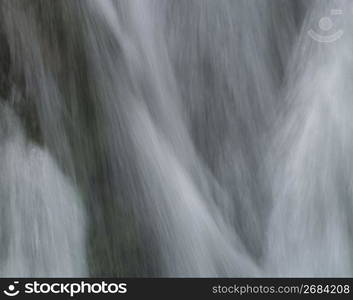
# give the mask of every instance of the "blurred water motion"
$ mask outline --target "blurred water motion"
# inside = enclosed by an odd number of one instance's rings
[[[351,99],[353,84],[353,3],[348,0],[0,0],[0,276],[224,276],[353,276],[353,122],[353,103]]]

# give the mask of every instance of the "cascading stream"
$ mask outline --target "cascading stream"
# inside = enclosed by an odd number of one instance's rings
[[[353,107],[350,102],[351,85],[353,7],[349,0],[72,0],[47,1],[0,0],[0,275],[5,276],[201,276],[249,277],[264,276],[352,276],[353,222],[352,160],[353,134],[350,123]],[[311,32],[326,31],[323,41]]]

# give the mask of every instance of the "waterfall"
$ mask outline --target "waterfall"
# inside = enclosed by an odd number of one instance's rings
[[[68,179],[60,170],[51,156],[48,152],[25,140],[23,133],[12,111],[8,108],[1,106],[1,142],[0,175],[1,185],[0,189],[1,201],[1,262],[0,275],[5,276],[82,276],[87,273],[85,258],[85,218],[79,195]]]
[[[351,49],[353,40],[347,31],[345,36],[329,45],[299,36],[296,47],[297,55],[294,60],[300,64],[290,68],[292,74],[297,74],[289,80],[285,95],[290,109],[277,135],[273,150],[275,162],[279,165],[273,177],[273,188],[274,202],[269,224],[269,258],[268,265],[273,268],[276,275],[301,276],[352,276],[352,214],[353,210],[352,193],[352,160],[349,154],[353,145],[351,139],[353,133],[350,123],[352,106],[350,98],[352,91],[351,83],[352,61]],[[351,1],[325,1],[317,3],[301,30],[305,33],[315,26],[314,20],[319,20],[321,16],[330,16],[331,11],[337,7],[347,14],[337,21],[338,28],[349,28],[353,23],[353,18],[349,14],[353,9]]]
[[[352,162],[353,134],[350,123],[353,107],[350,102],[353,39],[349,29],[353,22],[353,5],[348,0],[38,0],[0,0],[0,275],[5,276],[153,276],[180,277],[337,276],[353,276],[353,217]]]

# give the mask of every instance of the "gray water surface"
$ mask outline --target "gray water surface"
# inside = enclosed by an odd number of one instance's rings
[[[353,2],[348,0],[22,0],[0,0],[0,276],[140,276],[195,277],[218,276],[228,277],[287,276],[353,276],[353,101]]]

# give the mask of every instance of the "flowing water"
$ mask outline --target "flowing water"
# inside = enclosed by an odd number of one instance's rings
[[[353,276],[353,124],[353,101],[353,2],[348,0],[0,0],[0,276],[331,276]]]

